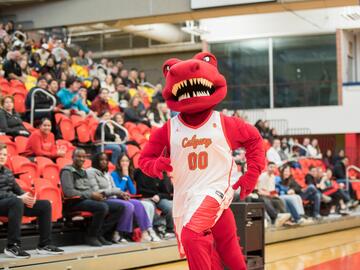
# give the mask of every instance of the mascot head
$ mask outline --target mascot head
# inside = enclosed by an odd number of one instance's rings
[[[227,88],[225,78],[219,72],[217,68],[217,60],[213,54],[205,52],[196,54],[192,59],[183,61],[173,58],[166,61],[163,65],[163,73],[166,79],[166,83],[163,92],[163,96],[166,101],[169,108],[177,112],[192,113],[200,112],[214,107],[224,99],[227,92]]]

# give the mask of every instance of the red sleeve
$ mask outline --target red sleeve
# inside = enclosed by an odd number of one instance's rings
[[[263,142],[262,138],[257,129],[253,126],[245,122],[241,118],[222,116],[223,125],[225,130],[225,134],[232,149],[233,150],[244,147],[246,151],[247,166],[248,170],[232,187],[236,190],[240,186],[244,189],[246,194],[250,194],[256,185],[259,176],[264,167],[265,163],[265,152],[263,146]]]
[[[151,177],[159,177],[153,170],[156,159],[161,155],[163,151],[165,146],[167,147],[167,155],[169,158],[170,152],[169,134],[170,132],[170,120],[159,129],[154,130],[150,137],[149,142],[145,146],[141,153],[139,160],[139,166],[142,171],[146,174]]]

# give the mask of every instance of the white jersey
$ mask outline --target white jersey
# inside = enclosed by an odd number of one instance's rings
[[[179,237],[183,226],[187,224],[206,196],[210,196],[216,199],[219,203],[219,217],[223,209],[229,206],[224,204],[224,196],[229,187],[237,180],[233,175],[236,171],[232,155],[232,151],[226,136],[220,113],[214,110],[204,123],[196,127],[188,126],[178,115],[170,120],[170,156],[173,169],[172,175],[172,179],[174,187],[173,210],[173,214],[176,231]]]

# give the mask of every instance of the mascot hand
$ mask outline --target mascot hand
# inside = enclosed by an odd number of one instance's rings
[[[170,158],[164,157],[160,157],[156,159],[154,166],[154,174],[158,176],[159,179],[163,179],[163,172],[171,172],[173,171],[173,167],[171,166],[171,162]]]
[[[256,182],[253,182],[253,183],[247,180],[246,175],[243,176],[237,181],[239,181],[240,195],[240,200],[244,200],[254,189],[256,185]]]

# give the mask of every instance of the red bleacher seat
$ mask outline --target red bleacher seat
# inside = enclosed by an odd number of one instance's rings
[[[39,175],[46,179],[47,179],[57,186],[60,185],[60,179],[59,175],[60,171],[59,166],[52,161],[52,160],[45,157],[36,157],[35,161],[36,161],[38,168]]]
[[[31,124],[27,122],[23,122],[24,127],[30,132],[32,133],[33,132],[37,129],[35,128],[31,125]]]
[[[73,163],[72,159],[65,158],[59,157],[61,158],[57,158],[56,163],[58,165],[59,169],[61,169],[66,166],[69,165],[71,165]]]
[[[47,200],[51,203],[52,209],[52,221],[56,221],[62,217],[62,198],[61,191],[58,186],[54,185],[52,182],[47,179],[41,178],[38,178],[34,179],[34,185],[37,199],[42,200]]]
[[[7,146],[7,152],[9,157],[18,155],[17,147],[15,143],[10,141],[11,142],[5,142],[5,143]]]
[[[18,89],[11,94],[14,96],[14,108],[16,112],[20,113],[24,113],[26,112],[25,101],[26,97],[26,93],[22,92],[21,93]]]
[[[0,142],[4,143],[8,142],[12,142],[12,137],[10,136],[4,135],[0,135]]]
[[[75,138],[75,130],[72,122],[67,116],[58,113],[58,114],[55,115],[56,122],[60,128],[61,133],[64,140],[69,141],[73,141]]]
[[[19,177],[22,180],[31,185],[33,183],[34,179],[38,177],[39,176],[38,171],[37,165],[25,157],[21,156],[13,156],[11,157],[10,158],[11,162],[13,171],[15,174],[20,174]]]
[[[28,140],[28,138],[23,136],[16,136],[15,138],[15,142],[17,149],[18,153],[20,154],[25,152]]]
[[[71,142],[64,140],[57,140],[56,143],[57,147],[61,147],[59,148],[65,147],[66,149],[65,158],[71,159],[72,158],[72,154],[75,149],[75,148]]]

